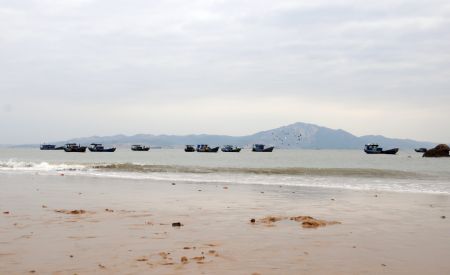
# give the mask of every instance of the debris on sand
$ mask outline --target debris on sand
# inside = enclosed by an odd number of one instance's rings
[[[192,260],[194,260],[198,262],[201,262],[205,260],[205,257],[203,256],[196,256],[198,257],[193,257]]]
[[[70,214],[74,215],[85,214],[86,212],[86,211],[81,209],[79,210],[67,210],[62,209],[58,210],[53,210],[58,213]]]
[[[30,270],[29,273],[36,273],[36,271],[34,270]]]
[[[182,256],[181,259],[181,263],[185,264],[188,263],[188,258],[184,256]]]
[[[292,220],[303,223],[302,224],[303,228],[313,228],[322,227],[327,225],[340,224],[340,222],[332,221],[319,220],[314,218],[310,216],[298,216],[296,217],[291,217],[290,220]]]
[[[46,205],[42,205],[42,208],[47,208],[47,206]]]
[[[441,216],[441,219],[445,219],[447,217],[445,216]]]
[[[300,222],[301,223],[303,228],[315,228],[322,227],[328,225],[340,224],[340,222],[334,221],[319,220],[314,218],[310,216],[298,216],[292,217],[272,216],[268,216],[266,217],[258,220],[259,223],[264,224],[270,226],[274,226],[274,222],[275,223],[279,221],[288,219],[292,221]],[[251,222],[253,221],[255,219],[252,219]]]
[[[104,269],[106,269],[106,266],[102,265],[103,264],[98,264],[98,267]]]
[[[180,227],[184,225],[179,222],[174,222],[173,224],[172,222],[172,227]]]
[[[224,189],[228,189],[228,187],[226,186],[224,187],[222,188]]]
[[[114,210],[106,208],[105,211],[108,212],[114,212]]]
[[[188,246],[182,248],[186,250],[188,250],[192,248],[190,247],[186,247]]]
[[[171,183],[172,185],[176,185],[176,183]]]
[[[135,261],[144,262],[149,260],[145,257],[140,257],[142,258],[139,258]]]
[[[260,219],[259,222],[267,225],[273,225],[273,223],[286,219],[286,217],[276,216],[267,216],[267,217]]]
[[[256,221],[253,217],[250,221],[251,223],[255,223]]]
[[[2,213],[7,215],[11,213],[8,211],[5,211]]]

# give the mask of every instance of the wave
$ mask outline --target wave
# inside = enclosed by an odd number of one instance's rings
[[[150,173],[179,173],[202,174],[212,174],[216,173],[237,174],[273,175],[306,176],[321,176],[344,177],[359,177],[394,178],[417,178],[424,175],[418,173],[405,171],[376,169],[358,168],[318,168],[296,167],[245,168],[237,167],[207,167],[187,166],[165,165],[155,165],[124,163],[117,163],[115,164],[104,164],[91,166],[92,168],[104,171],[127,172]]]
[[[27,171],[49,171],[70,171],[87,172],[140,173],[157,173],[186,174],[237,174],[270,175],[303,176],[332,177],[358,177],[406,179],[428,179],[432,176],[414,172],[382,169],[352,168],[319,168],[297,167],[280,167],[260,168],[238,167],[217,167],[166,165],[156,165],[129,163],[81,164],[66,163],[29,162],[9,160],[0,162],[0,170]]]
[[[279,185],[313,187],[336,188],[358,190],[384,190],[388,191],[429,193],[450,194],[449,178],[445,176],[444,178],[434,175],[404,171],[376,169],[354,168],[318,168],[296,167],[247,168],[237,167],[211,167],[139,164],[135,163],[109,163],[95,164],[32,162],[11,160],[0,162],[0,172],[27,173],[37,173],[50,176],[56,172],[69,175],[144,180],[189,182],[197,183]]]

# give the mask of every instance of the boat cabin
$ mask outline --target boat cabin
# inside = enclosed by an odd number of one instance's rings
[[[266,145],[260,144],[254,144],[253,147],[253,149],[260,150],[264,150],[265,146]]]
[[[90,148],[94,148],[99,150],[103,150],[104,148],[105,147],[101,144],[91,143],[90,146]]]
[[[380,146],[377,144],[371,143],[373,144],[366,144],[365,147],[365,151],[368,152],[381,152],[382,150],[383,149],[378,147]]]

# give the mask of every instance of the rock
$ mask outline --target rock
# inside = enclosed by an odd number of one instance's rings
[[[186,263],[188,262],[188,258],[184,256],[182,256],[181,259],[181,263],[185,264]]]
[[[445,216],[441,216],[441,219],[445,219],[447,217]]]
[[[11,213],[8,211],[5,211],[2,213],[7,215]]]
[[[253,217],[250,221],[251,223],[255,223],[256,221]]]
[[[448,145],[444,144],[439,144],[434,148],[426,151],[423,155],[423,157],[450,157],[449,151],[450,153],[450,148]]]
[[[184,226],[179,222],[174,222],[173,224],[172,222],[172,227],[179,227]]]

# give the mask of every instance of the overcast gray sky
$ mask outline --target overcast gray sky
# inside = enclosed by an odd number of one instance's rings
[[[300,121],[314,123],[333,128],[341,128],[358,135],[373,134],[450,143],[450,2],[446,0],[384,0],[372,1],[342,0],[289,1],[255,0],[202,1],[92,0],[0,0],[0,143],[35,143],[81,136],[142,133],[161,134],[177,134],[198,133],[244,135]]]

